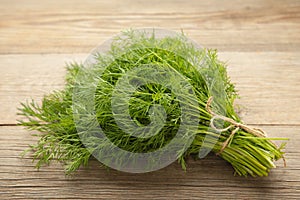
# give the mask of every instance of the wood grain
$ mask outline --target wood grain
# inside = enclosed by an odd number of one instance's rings
[[[239,91],[241,98],[236,102],[240,107],[240,114],[244,121],[249,124],[296,124],[300,125],[300,117],[299,113],[300,103],[300,88],[296,86],[300,85],[300,52],[294,52],[285,53],[279,52],[263,52],[259,53],[251,52],[219,52],[220,60],[227,61],[229,75]],[[0,108],[0,123],[5,124],[15,124],[17,117],[17,107],[23,102],[32,98],[39,100],[45,95],[54,90],[62,89],[64,84],[65,68],[65,63],[73,61],[83,62],[88,54],[62,54],[40,55],[31,54],[33,55],[0,55],[0,62],[3,68],[0,68],[0,80],[4,83],[0,85],[0,101],[4,103]]]
[[[34,0],[21,1],[15,0],[1,0],[0,5],[0,156],[0,199],[214,199],[300,199],[300,114],[300,1],[296,0],[212,0],[208,1],[196,0],[185,1],[181,0],[108,0],[66,0],[56,1],[46,0],[42,1]],[[36,142],[37,138],[32,137],[30,132],[16,126],[18,103],[34,98],[38,101],[46,94],[54,90],[62,89],[64,84],[65,62],[76,61],[83,61],[91,50],[99,44],[126,28],[158,27],[180,31],[181,29],[191,38],[204,47],[219,49],[220,59],[228,62],[228,72],[242,97],[235,102],[240,106],[239,113],[244,122],[257,126],[267,131],[270,137],[290,137],[286,150],[287,168],[283,167],[282,161],[277,162],[278,168],[272,170],[268,177],[260,178],[252,178],[234,177],[231,166],[215,155],[211,155],[202,160],[188,159],[188,172],[183,172],[177,163],[155,172],[143,174],[131,174],[105,169],[93,158],[87,168],[83,168],[73,177],[65,177],[61,164],[55,163],[36,171],[29,154],[22,160],[19,155],[28,145]]]
[[[288,143],[286,151],[287,167],[283,167],[282,161],[277,162],[278,167],[272,170],[269,177],[259,178],[246,178],[233,176],[233,170],[229,164],[214,155],[210,155],[203,160],[194,161],[193,159],[188,159],[188,171],[184,173],[177,162],[165,168],[158,171],[144,174],[136,174],[124,173],[113,170],[108,171],[99,165],[96,160],[92,160],[87,168],[80,169],[78,173],[73,177],[65,177],[61,166],[55,163],[48,167],[44,167],[40,171],[36,171],[29,154],[24,159],[20,159],[19,155],[27,145],[35,142],[35,138],[31,136],[29,132],[23,130],[19,127],[1,127],[0,132],[0,141],[7,141],[0,148],[0,199],[7,199],[21,198],[28,199],[62,199],[66,198],[70,199],[74,198],[79,199],[93,198],[114,199],[146,199],[150,198],[159,199],[171,199],[175,198],[188,199],[210,198],[265,199],[294,199],[299,196],[300,188],[300,163],[298,158],[300,154],[299,146],[300,144],[300,127],[270,126],[262,126],[263,129],[269,132],[270,137],[285,137],[294,138]]]
[[[227,0],[223,1],[214,0],[209,2],[205,1],[192,0],[188,2],[177,0],[132,1],[128,0],[122,1],[115,0],[107,1],[95,1],[91,0],[85,1],[73,0],[54,2],[48,0],[41,3],[35,0],[23,2],[15,0],[3,0],[0,7],[1,18],[0,29],[0,54],[52,53],[88,53],[95,45],[100,43],[124,29],[142,27],[160,27],[179,31],[183,29],[188,35],[205,47],[214,48],[225,51],[299,51],[300,39],[299,35],[300,25],[300,1],[295,0],[285,1],[269,1],[250,0],[242,1],[238,0],[234,1]]]

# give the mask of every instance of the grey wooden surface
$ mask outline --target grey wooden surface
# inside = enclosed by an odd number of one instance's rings
[[[253,199],[295,199],[300,197],[300,70],[300,1],[227,1],[183,1],[173,0],[159,1],[129,0],[119,1],[115,0],[105,1],[81,1],[77,0],[56,2],[31,0],[27,1],[1,0],[0,5],[0,173],[0,199],[93,199],[194,199],[205,198],[218,199],[222,198]],[[130,174],[101,168],[96,160],[91,160],[89,167],[81,170],[73,177],[65,177],[62,167],[57,162],[36,171],[29,155],[21,159],[19,154],[36,140],[30,132],[16,126],[16,108],[20,102],[30,98],[41,99],[44,94],[63,87],[65,70],[64,63],[74,60],[83,61],[91,49],[120,31],[132,27],[160,27],[179,31],[183,29],[190,37],[205,47],[218,49],[220,58],[228,63],[228,71],[242,98],[237,101],[240,106],[240,114],[245,123],[263,128],[270,137],[290,137],[286,150],[287,168],[283,167],[282,160],[277,163],[278,167],[271,172],[269,177],[257,178],[233,177],[233,170],[229,164],[214,155],[209,156],[202,160],[196,161],[189,159],[187,172],[183,172],[177,163],[155,172],[144,174]]]

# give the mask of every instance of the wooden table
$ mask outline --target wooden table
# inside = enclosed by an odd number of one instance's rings
[[[0,199],[40,199],[44,198],[55,199],[86,199],[90,198],[119,199],[173,199],[177,198],[192,199],[206,198],[219,199],[224,198],[253,199],[287,199],[300,198],[300,39],[300,1],[248,0],[238,1],[208,1],[192,0],[188,1],[170,0],[139,0],[135,1],[125,0],[96,1],[92,0],[47,1],[31,0],[26,1],[8,0],[0,0],[0,103]],[[282,161],[277,162],[278,168],[274,169],[267,178],[234,177],[231,166],[219,158],[213,155],[199,161],[188,160],[188,172],[183,172],[177,162],[159,171],[143,174],[131,174],[100,168],[97,161],[91,160],[89,167],[81,170],[73,177],[66,177],[60,164],[55,163],[38,171],[34,167],[30,155],[21,160],[20,154],[28,145],[36,141],[28,131],[16,126],[16,112],[20,102],[30,98],[41,99],[44,94],[63,87],[65,70],[64,63],[72,60],[83,61],[93,48],[120,31],[132,27],[159,27],[180,31],[182,28],[187,35],[205,47],[218,49],[220,58],[228,63],[228,70],[233,82],[235,82],[241,96],[237,103],[241,105],[240,112],[242,119],[248,124],[263,128],[272,137],[290,137],[286,150],[287,168],[283,167]]]

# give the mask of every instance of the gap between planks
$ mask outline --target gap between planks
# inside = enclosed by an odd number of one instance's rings
[[[34,0],[24,3],[18,1],[1,1],[0,11],[1,15],[0,44],[0,53],[72,53],[88,51],[100,42],[105,40],[125,29],[132,28],[157,27],[180,31],[181,28],[193,39],[205,47],[214,48],[225,51],[299,51],[300,41],[299,33],[300,5],[299,1],[288,0],[283,3],[273,0],[255,2],[257,1],[246,0],[242,3],[238,1],[221,1],[213,0],[208,3],[204,1],[192,0],[188,2],[176,0],[159,1],[161,0],[150,1],[144,0],[137,2],[127,0],[123,1],[114,0],[110,1],[61,1],[54,3],[48,0],[42,1]]]

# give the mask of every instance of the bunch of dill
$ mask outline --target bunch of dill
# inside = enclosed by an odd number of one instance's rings
[[[194,118],[198,119],[197,127],[193,127],[191,135],[193,139],[188,147],[176,155],[179,163],[186,169],[185,158],[190,155],[206,154],[205,149],[212,151],[230,163],[234,169],[236,174],[243,176],[267,176],[271,168],[275,167],[274,161],[283,158],[282,145],[278,148],[271,140],[283,138],[266,138],[262,131],[244,126],[233,108],[233,103],[237,93],[227,74],[225,64],[217,59],[216,51],[198,48],[183,35],[168,36],[160,38],[155,36],[155,31],[151,35],[138,31],[131,30],[123,33],[122,37],[115,37],[108,52],[104,54],[99,53],[93,55],[97,62],[91,68],[86,68],[83,64],[73,63],[67,67],[66,84],[64,89],[45,96],[40,104],[34,101],[22,103],[19,114],[26,117],[19,121],[19,125],[23,126],[30,130],[37,130],[39,139],[36,145],[30,145],[34,160],[38,160],[36,166],[40,167],[44,164],[48,164],[53,160],[59,161],[65,165],[65,170],[67,174],[74,172],[82,165],[87,165],[92,154],[111,143],[129,152],[141,153],[154,151],[170,143],[178,131],[182,122],[181,100],[169,89],[160,84],[152,83],[143,84],[131,95],[128,106],[130,116],[139,127],[147,126],[151,123],[150,108],[157,103],[165,110],[166,118],[163,126],[157,134],[151,137],[136,137],[123,131],[116,122],[114,113],[112,109],[112,97],[118,82],[128,71],[143,66],[157,66],[162,69],[169,68],[182,76],[192,87],[197,100],[196,109],[198,113]],[[93,136],[89,149],[83,143],[74,118],[74,88],[93,81],[96,76],[97,84],[94,96],[95,103],[94,107],[98,123],[108,139],[103,141]],[[97,74],[92,78],[88,77],[77,80],[78,73]],[[119,165],[126,165],[126,160],[120,155]],[[169,85],[176,85],[177,81],[169,79]],[[214,95],[223,93],[217,97]]]

